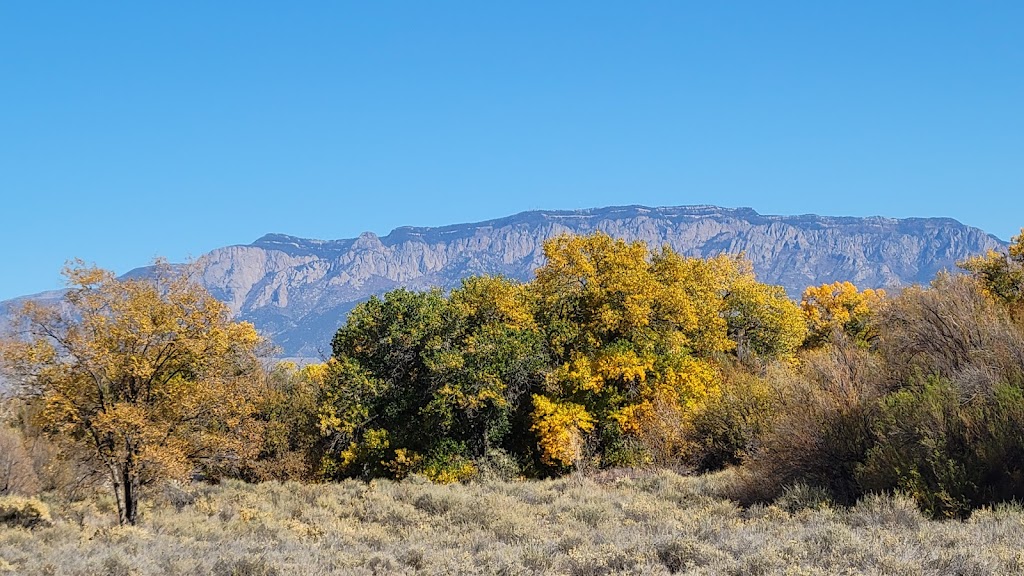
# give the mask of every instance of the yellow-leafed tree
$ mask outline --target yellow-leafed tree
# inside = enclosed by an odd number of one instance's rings
[[[837,339],[842,334],[861,346],[867,344],[871,337],[870,320],[885,298],[885,291],[869,289],[861,291],[851,282],[836,282],[815,287],[809,287],[804,291],[801,303],[801,307],[810,330],[807,340],[808,347],[815,347]]]
[[[65,268],[69,287],[60,306],[25,305],[16,316],[20,333],[3,341],[1,350],[6,370],[41,403],[40,423],[69,449],[91,458],[109,479],[116,498],[120,523],[135,524],[141,487],[160,477],[185,479],[199,466],[216,471],[255,456],[260,425],[250,417],[255,409],[263,341],[251,324],[230,321],[227,308],[192,281],[188,275],[159,260],[150,275],[135,279],[117,279],[111,272],[77,262]]]
[[[534,409],[532,417],[534,423],[532,428],[538,437],[542,460],[549,465],[567,467],[575,464],[582,458],[587,433],[593,430],[595,421],[592,415],[587,412],[584,406],[569,402],[559,402],[542,395],[534,395],[533,400]]]
[[[807,325],[798,305],[789,298],[781,286],[765,284],[757,281],[749,260],[734,257],[732,266],[724,269],[722,287],[724,291],[724,314],[727,320],[729,337],[736,342],[737,355],[741,360],[754,358],[760,361],[772,360],[793,361],[795,354],[807,335]]]
[[[735,350],[765,360],[790,359],[806,335],[806,326],[798,308],[781,288],[757,282],[750,263],[741,256],[723,255],[708,259],[683,257],[667,247],[651,252],[643,242],[628,242],[598,232],[588,236],[559,236],[545,243],[546,264],[539,269],[532,287],[536,295],[538,324],[545,333],[554,364],[546,379],[547,397],[562,400],[586,414],[593,431],[577,425],[567,427],[573,433],[552,433],[564,429],[549,423],[564,420],[565,410],[535,410],[534,416],[544,415],[546,424],[536,423],[546,463],[567,464],[560,458],[552,457],[551,438],[574,439],[587,431],[605,465],[626,465],[649,461],[677,460],[688,452],[693,420],[719,392],[720,375],[715,357]]]
[[[1021,234],[1015,237],[1007,252],[989,251],[986,255],[971,257],[957,265],[973,274],[982,284],[990,294],[1011,305],[1020,305],[1024,300],[1024,228]]]

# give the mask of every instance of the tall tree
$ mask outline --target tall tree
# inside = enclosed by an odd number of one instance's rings
[[[531,295],[525,286],[499,277],[469,277],[447,297],[437,290],[417,293],[399,289],[356,306],[332,342],[333,356],[320,407],[320,428],[332,445],[323,461],[325,477],[389,475],[399,477],[415,471],[439,481],[459,480],[476,471],[471,461],[480,458],[492,449],[505,448],[517,409],[527,392],[539,382],[546,360],[542,339],[533,319]]]
[[[642,242],[628,243],[598,232],[588,236],[560,236],[545,242],[546,264],[538,270],[533,287],[537,294],[539,323],[545,331],[554,364],[547,377],[545,395],[534,395],[536,431],[544,462],[555,467],[572,465],[579,456],[585,432],[605,463],[630,464],[645,460],[670,460],[685,454],[692,419],[719,390],[720,376],[715,356],[734,350],[769,359],[789,357],[803,339],[806,329],[798,309],[780,288],[759,284],[745,258],[723,255],[708,259],[682,257],[667,247],[653,252]]]
[[[227,308],[183,273],[158,260],[151,276],[135,279],[117,279],[112,272],[75,262],[63,270],[70,286],[61,304],[52,308],[28,302],[16,316],[21,333],[2,342],[0,354],[8,371],[43,405],[39,416],[45,429],[64,443],[67,448],[89,456],[107,475],[116,498],[120,523],[135,524],[141,487],[159,478],[187,478],[199,465],[215,471],[250,456],[249,436],[257,431],[249,415],[253,413],[262,339],[251,324],[230,321]]]

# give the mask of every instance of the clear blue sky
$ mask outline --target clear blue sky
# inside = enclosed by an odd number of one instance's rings
[[[0,4],[0,191],[2,198],[0,299],[59,286],[61,263],[76,256],[122,272],[162,255],[177,261],[223,245],[251,242],[268,231],[318,238],[347,238],[367,229],[382,234],[399,225],[438,225],[491,218],[531,209],[564,209],[622,204],[750,206],[763,213],[953,217],[1008,239],[1024,222],[1024,2],[592,2],[60,2],[4,0]]]

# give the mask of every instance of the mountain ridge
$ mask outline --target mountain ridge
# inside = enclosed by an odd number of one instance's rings
[[[1007,246],[1003,240],[950,218],[905,218],[798,215],[763,215],[751,208],[726,208],[708,205],[653,207],[633,205],[573,210],[534,210],[484,221],[435,227],[399,226],[383,236],[367,231],[354,238],[321,240],[276,233],[265,234],[253,242],[214,249],[199,258],[200,281],[216,297],[226,302],[236,318],[252,321],[290,356],[316,356],[329,346],[331,336],[352,307],[370,296],[398,287],[418,289],[454,287],[464,277],[475,274],[498,274],[526,281],[543,261],[542,241],[559,234],[602,232],[629,240],[642,240],[653,246],[668,245],[687,257],[745,252],[762,281],[783,285],[794,298],[807,286],[847,279],[863,287],[892,287],[929,281],[939,269],[955,267],[955,262],[970,255]],[[146,267],[133,270],[126,275],[145,274]]]

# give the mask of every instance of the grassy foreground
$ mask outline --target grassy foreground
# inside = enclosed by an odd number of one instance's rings
[[[1024,509],[1014,506],[978,511],[966,522],[925,520],[907,498],[871,497],[848,509],[830,507],[809,490],[792,490],[774,505],[742,508],[719,496],[732,480],[729,472],[695,478],[662,471],[523,482],[495,482],[441,486],[414,479],[401,482],[381,481],[315,485],[268,483],[252,486],[232,481],[219,486],[197,485],[185,489],[165,488],[143,507],[139,527],[111,526],[113,502],[51,503],[54,525],[36,529],[0,528],[0,571],[29,575],[128,574],[303,575],[342,574],[802,574],[1024,574]]]

